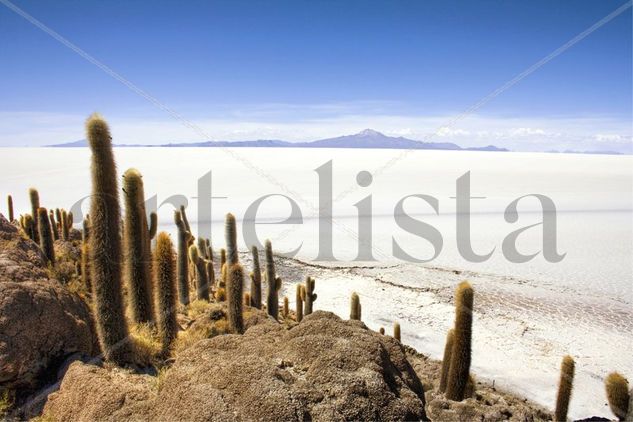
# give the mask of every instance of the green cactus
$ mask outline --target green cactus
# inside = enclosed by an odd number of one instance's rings
[[[225,287],[226,285],[226,251],[223,247],[220,251],[220,283],[219,283],[221,287]]]
[[[188,232],[180,211],[174,211],[174,220],[178,230],[178,246],[177,271],[178,275],[177,280],[179,303],[184,306],[188,305],[190,301],[189,298],[189,286],[188,282],[189,278],[188,267]]]
[[[90,210],[92,229],[90,244],[91,277],[93,282],[94,306],[97,329],[102,351],[106,359],[121,365],[130,362],[133,358],[128,336],[128,331],[123,309],[121,283],[121,252],[119,196],[115,162],[112,149],[110,132],[107,124],[99,115],[93,114],[86,123],[87,138],[92,152],[92,192]]]
[[[131,168],[126,171],[123,176],[123,186],[125,210],[124,223],[124,268],[128,291],[128,298],[132,319],[136,323],[145,323],[153,321],[153,317],[150,264],[151,258],[147,243],[148,237],[148,231],[144,203],[144,190],[142,176],[138,170]]]
[[[31,211],[32,211],[31,215],[33,219],[33,240],[37,243],[39,243],[38,224],[38,210],[40,207],[40,200],[38,191],[34,188],[30,188],[28,191],[31,205]]]
[[[23,216],[21,216],[20,223],[21,227],[23,230],[31,240],[35,239],[34,231],[35,225],[34,227],[34,222],[32,217],[30,214],[26,214]]]
[[[194,244],[189,247],[189,259],[193,264],[196,270],[196,279],[197,299],[202,300],[209,301],[210,298],[209,293],[209,284],[205,260],[200,257],[199,250]]]
[[[350,319],[353,320],[361,320],[362,315],[360,300],[359,295],[355,292],[353,292],[351,296],[350,303]]]
[[[206,243],[206,239],[202,238],[198,238],[197,241],[197,248],[200,255],[201,259],[205,260],[209,260],[208,253]]]
[[[394,324],[393,331],[393,337],[400,342],[401,342],[401,328],[399,322],[395,322]]]
[[[253,270],[250,274],[251,281],[250,290],[251,306],[256,308],[260,310],[262,305],[261,278],[261,272],[259,260],[259,254],[258,250],[256,246],[252,246],[251,250],[252,254],[253,264]]]
[[[575,369],[575,362],[571,356],[565,356],[562,361],[558,391],[555,411],[554,420],[557,421],[567,421],[567,414],[573,387],[573,381]]]
[[[620,421],[624,421],[626,418],[628,413],[633,410],[633,409],[629,409],[629,403],[630,399],[629,392],[629,385],[627,379],[617,372],[614,372],[609,374],[605,380],[605,387],[609,405],[612,411]]]
[[[49,222],[53,236],[54,241],[59,239],[59,234],[56,221],[55,220],[55,215],[53,210],[49,210]]]
[[[149,230],[149,239],[150,241],[154,239],[156,235],[158,226],[157,213],[155,212],[151,212],[150,215],[150,222],[148,232]]]
[[[209,290],[212,291],[215,287],[215,273],[212,259],[210,259],[205,261],[207,273],[209,281]]]
[[[472,321],[474,291],[468,282],[463,282],[458,285],[456,292],[455,305],[456,310],[454,340],[453,349],[451,353],[451,361],[449,369],[446,392],[446,397],[451,400],[460,401],[464,400],[468,380],[471,361]]]
[[[265,243],[266,271],[266,280],[268,285],[267,304],[267,313],[277,319],[278,319],[279,307],[279,303],[278,292],[281,287],[281,279],[276,276],[273,255],[272,245],[269,239]]]
[[[304,307],[304,315],[307,316],[313,312],[313,302],[317,300],[317,295],[314,291],[315,285],[315,280],[307,275],[305,283],[305,294],[303,298],[305,302]]]
[[[40,247],[49,262],[54,265],[55,263],[55,253],[53,244],[54,242],[53,236],[50,225],[50,222],[47,210],[44,208],[39,208],[37,212],[38,222],[38,231],[40,243]]]
[[[229,267],[229,274],[227,282],[228,310],[227,320],[229,328],[229,331],[236,334],[240,334],[244,331],[242,310],[243,292],[243,280],[244,274],[242,266],[237,262]]]
[[[303,318],[303,298],[305,294],[304,288],[302,284],[297,284],[296,287],[296,320],[297,322],[301,322]]]
[[[287,296],[284,296],[283,300],[282,315],[284,319],[287,319],[289,316],[289,301]]]
[[[451,359],[451,355],[454,342],[454,329],[450,329],[447,334],[443,357],[442,361],[440,381],[439,392],[444,393],[446,390]]]
[[[238,257],[237,238],[236,220],[233,214],[227,213],[225,220],[225,237],[227,258],[229,265],[229,267],[237,263],[239,259]]]
[[[90,233],[90,222],[89,213],[88,215],[87,213],[82,222],[82,242],[84,243],[88,242],[89,237]]]
[[[9,195],[7,196],[8,214],[9,222],[12,222],[14,219],[14,213],[13,204],[13,200],[11,195]]]
[[[61,224],[62,234],[62,238],[65,242],[69,240],[69,226],[68,221],[69,223],[68,215],[66,211],[67,210],[62,210],[62,217]]]
[[[163,352],[166,353],[169,349],[170,345],[177,336],[178,326],[176,318],[176,294],[174,254],[173,245],[169,235],[164,232],[160,232],[157,237],[156,247],[154,253],[154,263],[156,286],[157,325],[160,336]]]

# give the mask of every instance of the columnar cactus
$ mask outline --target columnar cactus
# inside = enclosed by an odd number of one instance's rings
[[[59,233],[56,221],[55,220],[55,215],[53,210],[49,210],[49,218],[52,234],[53,232],[53,239],[58,241],[59,237]]]
[[[180,207],[180,211],[181,215],[186,231],[191,234],[192,233],[191,230],[186,213],[186,209],[184,205],[181,205]]]
[[[189,286],[188,281],[189,277],[188,270],[188,238],[189,234],[183,221],[181,211],[174,211],[174,220],[178,230],[178,244],[177,273],[178,273],[177,280],[179,303],[184,306],[189,305]]]
[[[361,320],[362,313],[359,295],[355,292],[353,292],[351,296],[350,305],[350,319],[353,320]]]
[[[243,333],[244,329],[243,322],[242,308],[243,294],[243,282],[244,272],[242,267],[238,262],[229,267],[229,274],[227,282],[228,310],[227,320],[230,332],[238,334]]]
[[[454,329],[450,329],[447,334],[443,357],[442,361],[440,381],[439,392],[444,393],[446,390],[451,359],[451,355],[454,342]]]
[[[62,210],[62,217],[61,224],[62,234],[62,238],[65,242],[69,240],[69,222],[68,215],[66,211],[67,210]]]
[[[157,213],[155,212],[151,212],[150,215],[150,222],[148,232],[149,230],[149,241],[153,240],[156,235],[158,226]]]
[[[83,241],[81,248],[81,275],[82,281],[87,291],[92,295],[92,286],[90,270],[90,261],[89,242]]]
[[[304,307],[304,315],[307,316],[313,312],[313,302],[317,299],[317,295],[314,291],[315,285],[315,280],[307,275],[305,283],[305,294],[303,298],[305,302]]]
[[[39,220],[38,215],[38,210],[40,207],[40,202],[39,195],[38,191],[34,188],[29,188],[29,195],[31,206],[32,211],[31,215],[33,219],[33,240],[37,243],[39,243],[38,224]]]
[[[189,256],[190,260],[193,264],[196,270],[196,281],[197,299],[202,300],[209,301],[209,285],[208,278],[205,261],[200,256],[198,249],[194,244],[189,247]]]
[[[262,303],[261,282],[261,272],[259,260],[259,254],[258,250],[256,246],[252,246],[251,250],[252,254],[253,264],[253,270],[250,274],[251,282],[250,290],[251,306],[261,310]]]
[[[237,234],[236,221],[234,215],[230,213],[227,213],[225,221],[225,238],[227,254],[227,260],[230,267],[238,262]]]
[[[462,282],[457,286],[455,302],[456,312],[454,332],[454,341],[449,370],[446,392],[446,397],[451,400],[460,401],[464,399],[468,380],[471,361],[472,321],[474,291],[468,282]]]
[[[208,260],[209,259],[207,249],[206,243],[206,239],[202,238],[198,238],[197,241],[197,247],[200,258],[204,260]]]
[[[249,307],[251,306],[251,298],[250,293],[246,292],[245,294],[244,292],[244,306]]]
[[[301,284],[297,284],[296,287],[296,318],[297,322],[301,322],[303,318],[303,308],[304,310],[303,302],[303,298],[305,294],[303,285]]]
[[[633,411],[633,409],[629,409],[629,403],[630,399],[629,392],[629,385],[627,379],[617,372],[614,372],[609,374],[605,380],[605,386],[609,405],[612,411],[620,421],[624,421],[626,418],[629,412]]]
[[[565,356],[562,361],[559,384],[556,404],[555,413],[555,421],[567,421],[567,414],[573,387],[573,381],[575,369],[575,362],[571,356]]]
[[[53,244],[54,242],[53,236],[50,225],[50,222],[47,210],[44,208],[39,208],[37,212],[38,222],[38,232],[40,244],[40,247],[49,262],[54,265],[55,263],[55,253]]]
[[[281,279],[276,276],[273,257],[272,245],[270,240],[266,240],[265,245],[266,267],[266,280],[268,285],[267,304],[267,312],[276,319],[278,318],[279,308],[279,303],[278,292],[281,287]]]
[[[400,342],[401,340],[401,328],[399,322],[395,322],[394,324],[393,331],[393,337]]]
[[[173,245],[169,235],[165,231],[158,234],[154,256],[154,260],[157,315],[157,325],[161,340],[163,352],[167,352],[172,342],[177,336],[178,327],[176,317],[176,309],[177,305],[176,300],[175,267]]]
[[[147,243],[148,239],[148,231],[144,203],[144,192],[142,176],[138,170],[131,168],[126,171],[123,176],[123,186],[125,210],[124,225],[124,268],[128,289],[128,298],[133,321],[137,323],[144,323],[153,321],[150,262],[151,258]]]
[[[89,213],[88,215],[87,213],[82,222],[82,242],[84,243],[88,242],[89,237],[90,233],[90,220]]]
[[[9,195],[7,196],[8,214],[9,222],[12,222],[14,219],[14,213],[13,204],[13,200],[11,195]]]
[[[287,319],[289,316],[289,301],[287,296],[284,296],[283,300],[282,315],[284,319]]]
[[[107,124],[99,115],[93,114],[86,123],[87,138],[92,152],[92,190],[90,210],[92,229],[90,244],[91,277],[93,282],[94,306],[97,330],[102,350],[106,359],[121,365],[132,360],[132,355],[123,307],[121,285],[121,252],[119,196],[115,162],[112,149],[110,132]]]
[[[379,333],[382,335],[386,334],[385,333],[385,331],[384,327],[380,327],[379,329]]]
[[[22,216],[21,215],[20,224],[24,232],[28,235],[30,239],[35,241],[35,233],[34,235],[35,227],[33,217],[29,214],[24,214],[26,215]]]

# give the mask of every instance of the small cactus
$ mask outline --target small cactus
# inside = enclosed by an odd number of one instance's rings
[[[177,275],[177,280],[179,303],[184,306],[189,305],[189,286],[188,282],[189,276],[188,269],[188,232],[182,217],[181,211],[174,211],[174,220],[178,230],[178,240]]]
[[[39,208],[37,212],[38,222],[38,229],[39,233],[40,247],[49,262],[54,265],[55,263],[55,253],[53,244],[54,240],[50,225],[50,222],[47,210],[44,208]]]
[[[225,265],[226,261],[226,249],[222,248],[220,251],[220,268],[221,268]]]
[[[287,319],[289,315],[289,301],[287,296],[284,296],[283,300],[282,315],[284,319]]]
[[[460,401],[464,399],[468,380],[471,361],[472,321],[474,291],[468,282],[463,282],[458,285],[456,292],[455,305],[456,311],[453,349],[451,353],[451,361],[449,369],[446,392],[446,397],[451,400]]]
[[[573,381],[575,369],[575,364],[573,358],[570,356],[565,356],[562,361],[559,384],[554,419],[556,421],[567,421],[567,414],[573,387]]]
[[[605,380],[605,387],[609,405],[612,411],[620,421],[624,421],[626,418],[628,413],[633,410],[633,409],[629,409],[629,403],[630,399],[629,392],[629,385],[627,379],[617,372],[614,372],[609,374]]]
[[[123,309],[121,283],[121,252],[119,195],[115,164],[108,125],[99,115],[91,115],[86,124],[87,137],[92,153],[92,192],[90,210],[92,229],[90,240],[90,257],[97,331],[105,358],[120,365],[132,361],[132,353],[128,337],[128,331]]]
[[[273,257],[272,245],[270,240],[266,240],[265,246],[266,268],[266,280],[268,285],[267,304],[267,313],[276,319],[278,318],[279,308],[279,303],[278,292],[281,287],[281,279],[276,276]]]
[[[382,335],[386,334],[385,333],[385,331],[384,327],[380,327],[379,329],[379,333]]]
[[[303,296],[305,295],[303,285],[301,284],[297,284],[296,287],[296,318],[297,322],[301,322],[303,318]]]
[[[353,292],[351,296],[350,305],[350,319],[353,320],[361,320],[361,307],[359,295],[355,292]]]
[[[157,213],[155,212],[151,212],[150,215],[150,222],[148,230],[149,232],[149,241],[153,240],[156,235],[158,226]]]
[[[62,234],[62,238],[65,242],[69,240],[69,218],[67,213],[66,210],[62,210],[62,217],[61,224]]]
[[[317,295],[314,291],[315,285],[315,280],[307,275],[304,287],[305,289],[304,302],[305,300],[304,309],[304,315],[307,316],[313,312],[313,302],[317,300]]]
[[[243,279],[244,275],[242,266],[238,263],[236,263],[230,266],[228,280],[227,279],[228,302],[228,311],[227,320],[230,332],[237,334],[240,334],[244,332],[242,309],[243,293]]]
[[[251,297],[249,293],[247,292],[245,293],[244,294],[244,306],[250,307],[251,305]]]
[[[451,359],[451,355],[454,341],[454,329],[450,329],[447,334],[443,357],[442,361],[440,381],[439,392],[444,393],[446,390]]]
[[[31,240],[35,241],[35,226],[33,218],[30,214],[25,214],[21,222],[21,226],[24,231],[29,237]]]
[[[59,233],[56,221],[55,220],[55,215],[53,210],[49,210],[49,219],[50,225],[54,240],[58,240],[59,238]]]
[[[399,322],[395,322],[394,324],[393,331],[393,336],[397,341],[401,342],[401,328]]]
[[[206,269],[205,261],[200,257],[198,249],[194,244],[189,247],[189,259],[193,264],[196,270],[196,277],[197,299],[202,300],[209,301],[209,288],[208,277]]]
[[[90,263],[89,242],[82,242],[81,251],[81,275],[82,281],[87,291],[92,295],[92,285],[90,271]]]
[[[14,219],[14,213],[13,204],[13,200],[11,195],[8,195],[7,198],[8,214],[9,222],[12,222]]]
[[[38,191],[34,188],[29,188],[29,195],[31,206],[32,211],[31,215],[33,219],[33,240],[37,243],[39,243],[38,224],[39,220],[38,215],[38,210],[40,207],[40,200]]]
[[[161,340],[163,352],[167,352],[172,342],[177,337],[178,326],[176,318],[176,296],[175,273],[174,253],[172,241],[167,233],[163,232],[158,234],[154,256],[157,315],[157,325]]]
[[[89,237],[90,233],[90,221],[88,213],[84,218],[82,224],[82,242],[84,243],[88,242]]]
[[[261,272],[259,260],[259,254],[258,250],[256,246],[252,246],[251,250],[252,254],[253,266],[253,270],[250,275],[251,281],[250,293],[251,301],[251,306],[261,310],[262,305],[261,278]]]

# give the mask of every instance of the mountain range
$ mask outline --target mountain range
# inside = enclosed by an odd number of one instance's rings
[[[493,146],[463,148],[456,144],[447,142],[442,143],[418,141],[402,137],[392,137],[371,129],[366,129],[356,134],[305,142],[291,142],[279,140],[229,141],[216,141],[173,143],[158,145],[144,145],[140,144],[128,145],[115,145],[121,147],[240,147],[266,147],[289,148],[362,148],[385,149],[409,149],[432,150],[457,150],[480,151],[509,151],[506,149]],[[87,147],[86,139],[67,143],[51,145],[48,147]]]

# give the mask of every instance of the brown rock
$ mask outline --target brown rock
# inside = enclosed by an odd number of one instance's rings
[[[48,278],[44,256],[38,245],[30,239],[23,237],[20,230],[12,224],[0,213],[0,283],[9,281],[12,282],[17,282],[41,280]]]

